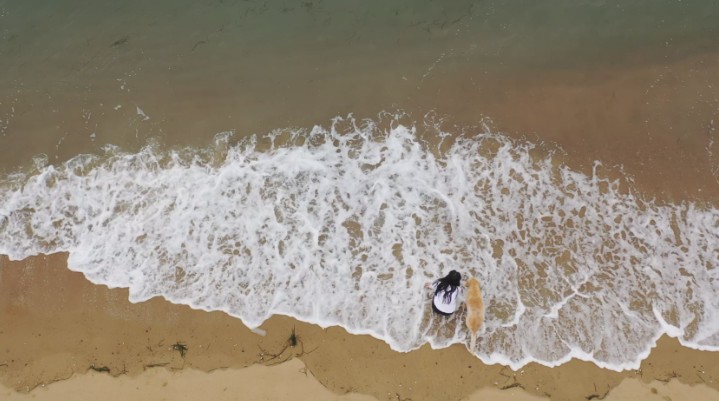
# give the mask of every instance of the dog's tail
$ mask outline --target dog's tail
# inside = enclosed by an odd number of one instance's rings
[[[477,337],[477,333],[475,332],[471,332],[471,336],[470,341],[469,350],[472,351],[475,349],[476,341]]]

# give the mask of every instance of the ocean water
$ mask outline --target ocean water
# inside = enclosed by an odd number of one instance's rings
[[[481,279],[487,312],[474,354],[486,363],[501,363],[516,369],[532,361],[553,366],[577,357],[614,370],[635,369],[663,333],[677,338],[687,347],[715,351],[719,348],[719,211],[715,204],[719,176],[714,121],[719,113],[719,81],[712,73],[719,43],[715,2],[633,1],[618,5],[602,2],[492,2],[264,2],[227,0],[211,2],[0,2],[0,139],[0,252],[16,260],[43,253],[69,252],[68,265],[95,283],[128,288],[133,303],[157,296],[196,308],[225,311],[254,329],[275,313],[380,338],[399,351],[410,351],[428,343],[439,348],[469,341],[460,316],[443,323],[432,316],[424,285],[454,269]],[[540,126],[511,134],[523,125],[491,122],[496,115],[523,117],[542,107],[511,94],[551,76],[587,76],[589,82],[608,80],[607,73],[646,71],[646,78],[615,85],[637,87],[611,99],[627,103],[629,118],[598,101],[590,105],[611,110],[600,119],[567,101]],[[710,194],[701,199],[645,192],[645,181],[662,182],[669,170],[678,173],[676,183]],[[581,150],[616,140],[609,163]],[[574,84],[559,79],[549,93],[571,93]],[[583,81],[577,99],[599,94]],[[569,136],[554,136],[553,129],[576,127]],[[665,151],[686,164],[662,160]],[[625,164],[643,173],[639,180]]]

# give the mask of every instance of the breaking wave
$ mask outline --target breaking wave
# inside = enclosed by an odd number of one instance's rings
[[[275,313],[326,326],[340,325],[352,333],[369,334],[387,342],[394,350],[409,351],[429,342],[434,348],[468,342],[468,334],[458,318],[440,324],[432,317],[424,284],[454,269],[481,279],[487,318],[473,353],[486,363],[502,363],[516,369],[532,361],[553,366],[577,357],[614,370],[636,368],[662,334],[678,337],[685,346],[707,350],[719,350],[719,237],[719,211],[691,203],[663,204],[644,199],[597,172],[589,176],[566,167],[538,145],[484,132],[469,136],[440,133],[441,144],[426,142],[413,126],[337,118],[329,128],[285,130],[235,141],[232,134],[221,134],[210,149],[163,150],[153,145],[133,154],[109,146],[104,155],[80,155],[57,167],[40,162],[33,172],[8,176],[0,185],[0,252],[18,260],[39,253],[69,252],[68,265],[96,283],[129,288],[131,301],[140,302],[155,296],[206,310],[221,310],[241,319],[248,327],[257,327]]]

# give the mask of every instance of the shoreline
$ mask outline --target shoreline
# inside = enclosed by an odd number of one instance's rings
[[[263,337],[246,328],[239,320],[223,313],[195,310],[157,298],[138,304],[130,304],[127,289],[114,289],[92,284],[81,275],[66,268],[66,253],[46,256],[42,255],[15,262],[0,257],[0,306],[4,312],[0,318],[0,342],[7,345],[0,359],[0,384],[25,393],[38,386],[94,370],[117,376],[125,373],[134,378],[155,366],[172,370],[196,369],[206,372],[224,368],[243,368],[257,364],[274,365],[298,357],[323,386],[337,394],[352,393],[368,394],[380,400],[409,399],[415,401],[441,399],[464,399],[480,389],[520,388],[535,396],[549,397],[553,400],[572,400],[594,396],[601,398],[626,379],[669,381],[675,379],[685,385],[704,384],[719,391],[719,353],[684,348],[677,340],[663,336],[639,370],[619,372],[602,369],[591,363],[577,360],[552,368],[532,363],[517,371],[498,365],[485,365],[460,345],[434,351],[427,345],[408,353],[393,352],[386,343],[366,335],[351,335],[339,327],[323,328],[276,315],[260,327],[268,333]],[[286,346],[293,329],[298,339],[296,348]]]
[[[0,2],[0,53],[6,74],[0,77],[0,399],[248,399],[355,400],[356,401],[512,400],[719,400],[716,296],[719,293],[719,4],[664,1],[611,7],[594,2]],[[326,166],[341,177],[316,191],[303,175],[276,180],[260,168],[256,177],[233,177],[235,152],[226,148],[257,134],[257,150],[264,151],[270,141],[261,136],[296,129],[328,128],[339,117],[348,129],[367,118],[383,130],[398,124],[414,128],[412,146],[436,157],[437,164],[412,163],[413,156],[400,156],[396,170],[408,174],[366,175],[384,165],[347,148],[348,168],[343,162]],[[491,328],[478,350],[487,361],[566,360],[566,352],[611,368],[632,367],[632,364],[602,363],[646,356],[640,366],[623,372],[576,358],[554,367],[531,363],[517,369],[482,362],[462,343],[435,350],[428,343],[410,352],[395,352],[374,334],[405,350],[430,339],[438,346],[464,339],[462,316],[438,322],[419,298],[420,281],[433,279],[448,264],[489,279]],[[77,169],[79,160],[111,160],[116,151],[134,153],[148,146],[158,153],[202,158],[196,182],[180,170],[109,163],[118,175],[80,171],[59,185],[51,169]],[[3,252],[21,257],[39,250],[71,249],[88,278],[133,287],[139,296],[165,293],[166,297],[241,315],[252,326],[274,309],[324,324],[341,321],[358,334],[275,315],[255,330],[223,312],[174,304],[160,297],[131,304],[128,289],[94,284],[68,266],[68,252],[10,261]],[[471,162],[471,152],[444,152],[455,139],[497,134],[528,152],[509,156],[476,171],[472,162],[450,171],[452,157]],[[413,185],[382,188],[363,178],[400,184],[420,176],[414,166],[442,172],[431,188],[450,196],[472,191],[459,205],[415,191]],[[307,164],[293,153],[277,164],[279,170]],[[47,181],[23,175],[47,165]],[[539,170],[525,171],[508,158],[531,161]],[[426,312],[419,326],[399,320]],[[386,207],[405,211],[410,203],[417,213],[383,212]],[[662,320],[664,335],[648,346]],[[481,221],[480,227],[463,221],[468,216]],[[404,222],[421,230],[397,230]],[[668,334],[685,333],[686,344]],[[476,148],[492,155],[494,145]],[[65,245],[78,237],[80,249]],[[227,143],[218,145],[218,135],[227,135]]]

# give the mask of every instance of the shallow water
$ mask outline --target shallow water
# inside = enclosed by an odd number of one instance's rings
[[[380,2],[297,2],[222,1],[90,2],[65,0],[40,2],[4,1],[0,3],[0,65],[4,73],[0,79],[0,159],[6,172],[41,152],[59,162],[110,143],[137,150],[150,138],[161,138],[166,145],[205,146],[218,131],[235,130],[240,134],[261,133],[289,126],[309,127],[349,113],[368,118],[384,110],[405,110],[419,119],[431,110],[473,125],[483,116],[501,120],[499,130],[532,133],[569,143],[574,140],[556,136],[563,127],[559,122],[543,131],[543,121],[522,121],[527,108],[510,104],[522,102],[537,84],[550,81],[570,87],[578,73],[591,80],[606,80],[614,69],[622,71],[636,65],[677,61],[692,55],[716,52],[719,36],[715,22],[719,9],[715,2],[640,1],[622,2],[622,6],[586,1],[519,2],[465,1],[448,3],[431,1]],[[670,108],[682,112],[701,108],[694,96],[715,103],[716,91],[706,91],[714,79],[701,76],[684,72],[685,67],[650,74],[644,82],[631,82],[643,91],[671,79],[684,81],[666,93],[657,93],[655,99],[681,96]],[[668,110],[643,110],[639,118],[653,120]],[[550,92],[531,102],[550,103],[561,94]],[[553,120],[569,120],[572,113],[545,112]],[[580,133],[573,127],[566,136],[591,138],[602,134]],[[557,110],[578,103],[576,98],[557,103]],[[679,91],[682,86],[690,86],[688,95]],[[657,128],[667,129],[663,120]],[[617,83],[619,91],[628,85]],[[634,137],[638,132],[622,133]]]
[[[661,334],[671,334],[690,347],[712,350],[719,348],[719,282],[717,274],[719,211],[692,204],[660,205],[635,195],[627,183],[606,178],[599,164],[589,177],[556,163],[550,151],[485,132],[454,141],[443,151],[420,139],[415,131],[390,119],[383,130],[373,121],[338,121],[330,130],[317,127],[310,132],[279,131],[262,141],[248,139],[230,147],[229,134],[219,137],[214,147],[202,152],[167,153],[151,148],[129,155],[108,147],[106,156],[79,156],[58,167],[41,165],[31,176],[18,175],[5,185],[0,201],[0,252],[18,260],[37,253],[69,252],[68,266],[83,273],[93,282],[130,289],[130,300],[139,303],[157,295],[201,309],[224,310],[254,328],[274,314],[284,314],[324,326],[339,325],[354,333],[366,333],[387,341],[395,350],[410,351],[429,341],[435,348],[468,341],[463,325],[454,323],[451,330],[425,322],[429,310],[423,285],[453,268],[481,279],[488,315],[475,352],[485,363],[504,363],[516,369],[532,361],[554,366],[576,356],[613,369],[635,368]],[[270,148],[257,149],[264,141]]]
[[[635,368],[658,336],[666,332],[691,347],[715,350],[718,344],[716,260],[719,159],[714,122],[719,116],[718,6],[713,2],[637,1],[617,5],[593,2],[374,2],[222,2],[0,2],[0,122],[0,251],[17,259],[40,253],[70,251],[69,265],[97,283],[130,288],[133,302],[161,295],[174,302],[227,311],[254,327],[276,312],[381,338],[398,350],[408,351],[428,342],[439,348],[467,340],[461,324],[438,328],[430,321],[422,285],[455,267],[482,279],[487,306],[487,323],[475,352],[482,360],[518,367],[532,360],[553,366],[575,356],[614,369]]]

